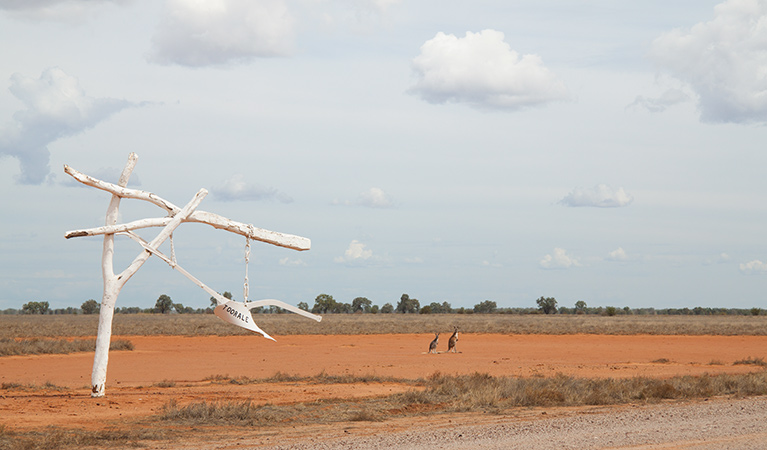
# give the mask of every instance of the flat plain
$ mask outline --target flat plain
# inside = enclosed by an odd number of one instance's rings
[[[359,438],[359,448],[385,444],[387,436],[444,430],[442,447],[450,448],[456,436],[448,432],[455,423],[476,430],[523,423],[540,425],[552,420],[621,417],[630,408],[700,408],[701,402],[764,402],[767,391],[767,316],[569,316],[473,315],[329,315],[319,324],[290,315],[255,315],[258,324],[277,339],[275,343],[232,327],[209,315],[116,315],[113,338],[131,341],[134,350],[111,351],[106,398],[91,399],[89,383],[93,352],[0,357],[0,448],[131,448],[319,448],[350,448],[350,433]],[[0,338],[72,339],[95,336],[97,316],[0,316]],[[691,448],[691,437],[666,433],[640,448]],[[716,439],[764,442],[767,424],[745,433],[716,434]],[[456,354],[446,352],[448,336],[456,326],[460,330]],[[435,332],[441,332],[437,355],[426,352]],[[428,439],[401,448],[427,448]],[[511,448],[507,437],[499,436],[499,448]],[[607,448],[582,445],[570,448]]]

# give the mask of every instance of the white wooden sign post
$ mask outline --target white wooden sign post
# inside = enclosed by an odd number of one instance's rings
[[[256,325],[250,312],[252,308],[274,305],[320,322],[321,317],[274,299],[247,301],[247,271],[245,286],[245,302],[237,302],[226,298],[207,286],[176,263],[174,255],[170,259],[157,249],[170,236],[172,244],[172,233],[181,223],[188,222],[204,223],[220,229],[245,236],[248,240],[255,240],[300,251],[309,250],[311,244],[308,238],[261,229],[248,224],[240,223],[212,213],[196,210],[208,192],[202,188],[182,209],[150,192],[126,188],[138,158],[135,153],[131,153],[117,184],[110,183],[85,175],[66,165],[64,171],[83,184],[103,190],[112,194],[106,214],[105,226],[101,227],[67,232],[65,238],[103,235],[102,274],[104,282],[92,376],[92,397],[101,397],[105,395],[105,390],[108,355],[115,304],[120,291],[125,284],[153,254],[160,258],[215,298],[217,302],[214,312],[222,320],[258,333],[269,339],[274,339]],[[164,217],[143,219],[123,224],[117,224],[120,202],[122,198],[135,199],[147,201],[165,210],[168,215]],[[113,268],[114,234],[126,235],[137,242],[144,249],[122,273],[115,274]],[[149,243],[132,231],[150,227],[161,227],[162,231]]]

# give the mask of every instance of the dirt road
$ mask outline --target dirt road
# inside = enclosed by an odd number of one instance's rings
[[[528,411],[521,417],[508,416],[490,417],[454,416],[438,422],[418,421],[402,430],[392,432],[379,427],[372,435],[367,427],[353,427],[316,437],[304,436],[299,439],[286,438],[281,445],[268,445],[264,438],[249,442],[245,440],[222,446],[220,442],[215,448],[234,448],[235,444],[268,449],[317,450],[353,449],[364,450],[386,450],[394,448],[409,450],[515,450],[598,450],[673,450],[764,450],[767,446],[767,398],[739,400],[716,400],[635,407],[623,407],[564,409],[552,413],[540,410]],[[471,420],[473,424],[463,425],[461,419]]]

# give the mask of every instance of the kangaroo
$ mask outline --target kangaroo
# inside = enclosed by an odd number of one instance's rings
[[[456,345],[458,338],[458,330],[456,326],[454,332],[449,339],[448,346],[448,352],[453,351],[451,352],[457,353],[456,346]]]
[[[431,342],[429,346],[429,353],[436,353],[436,350],[438,342],[439,337],[439,333],[435,333],[435,337]]]

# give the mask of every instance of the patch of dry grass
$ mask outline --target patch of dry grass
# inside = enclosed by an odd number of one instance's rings
[[[392,334],[418,334],[435,330],[452,330],[456,326],[463,333],[518,334],[552,334],[556,335],[579,334],[630,335],[635,334],[666,335],[767,335],[767,316],[737,316],[733,315],[709,316],[635,315],[613,316],[579,315],[449,314],[328,314],[319,323],[293,314],[255,314],[254,318],[261,328],[275,336],[284,335],[339,334],[343,335]],[[115,314],[113,326],[113,336],[148,335],[223,336],[230,335],[246,335],[252,332],[225,323],[213,315]],[[98,318],[93,315],[27,315],[0,315],[0,338],[63,337],[96,336]]]
[[[735,361],[732,365],[754,365],[763,367],[767,367],[767,362],[765,362],[763,358],[759,358],[749,357],[744,359]]]
[[[414,391],[403,395],[411,397],[408,401],[436,404],[448,404],[447,409],[454,411],[498,410],[516,407],[549,406],[608,405],[638,402],[654,402],[667,399],[707,398],[717,396],[746,396],[767,394],[767,372],[726,375],[683,376],[666,379],[639,377],[624,379],[589,379],[559,375],[552,378],[526,378],[494,377],[484,374],[461,376],[445,376],[437,374],[432,377],[426,390]]]
[[[261,426],[291,423],[328,423],[348,421],[379,421],[387,418],[417,414],[435,414],[451,412],[478,412],[501,413],[515,408],[626,404],[631,403],[652,403],[666,400],[707,398],[721,396],[741,397],[767,394],[767,372],[749,374],[686,376],[663,379],[640,377],[625,379],[589,379],[559,375],[552,378],[529,378],[495,377],[485,374],[456,376],[435,374],[427,380],[402,380],[407,383],[419,385],[409,391],[384,397],[353,400],[337,399],[287,405],[256,405],[251,402],[196,402],[182,407],[175,402],[167,403],[158,417],[164,422],[183,425],[213,423],[241,426]],[[313,377],[305,377],[301,381],[308,381]]]
[[[46,391],[55,391],[57,392],[66,391],[70,388],[58,386],[50,382],[46,382],[46,383],[42,385],[32,384],[24,384],[11,382],[9,383],[4,383],[0,384],[0,390],[13,391],[25,391],[29,392]]]
[[[39,338],[24,338],[20,339],[10,338],[0,338],[0,356],[50,354],[65,354],[77,352],[81,352],[94,351],[96,339],[61,339]],[[133,350],[133,345],[130,341],[123,339],[116,339],[111,341],[110,346],[110,350]]]
[[[131,426],[94,431],[69,430],[51,427],[29,432],[16,432],[0,426],[0,449],[38,449],[98,447],[144,447],[143,441],[180,440],[179,427],[201,430],[214,426],[237,427],[275,427],[299,424],[323,424],[356,421],[383,421],[394,417],[461,412],[509,413],[516,408],[647,403],[679,399],[695,399],[722,396],[741,397],[767,394],[767,371],[746,374],[689,376],[660,379],[637,377],[629,379],[589,379],[558,375],[552,378],[529,378],[495,377],[485,374],[455,376],[436,373],[427,379],[399,381],[413,385],[411,391],[375,398],[322,400],[285,405],[259,405],[249,401],[195,402],[182,406],[175,401],[169,401],[156,416],[148,417]],[[356,378],[330,378],[323,374],[307,377],[277,374],[271,378],[247,382],[352,382]],[[230,377],[218,375],[208,379],[213,382],[232,382]],[[369,377],[356,377],[357,382],[365,382]]]
[[[155,441],[172,437],[175,433],[159,428],[151,428],[109,429],[94,431],[48,427],[28,432],[17,432],[0,425],[0,449],[7,450],[41,450],[95,448],[108,448],[115,447],[119,448],[132,447],[141,448],[141,441]]]
[[[215,375],[204,378],[204,381],[208,381],[218,384],[226,384],[243,385],[267,383],[280,383],[301,382],[317,384],[343,384],[366,383],[381,383],[385,382],[406,383],[415,383],[415,380],[405,380],[397,378],[374,375],[352,375],[348,374],[336,375],[331,375],[323,371],[316,375],[310,376],[291,375],[282,372],[278,372],[271,376],[266,378],[252,378],[243,376],[237,377],[230,377],[227,375]]]

